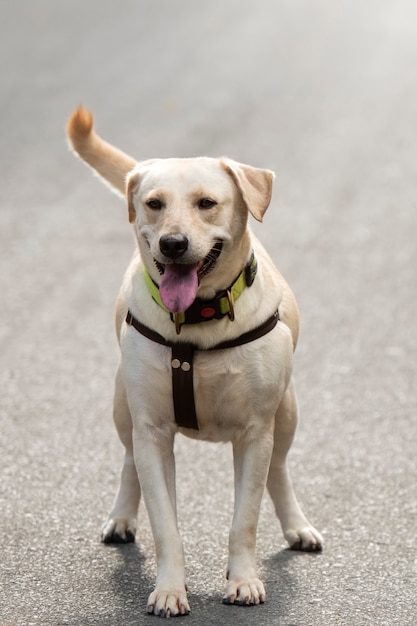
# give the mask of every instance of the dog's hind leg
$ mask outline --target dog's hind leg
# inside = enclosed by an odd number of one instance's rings
[[[132,421],[122,377],[119,369],[116,378],[114,400],[114,421],[121,441],[125,448],[125,455],[121,475],[120,486],[108,519],[102,529],[102,542],[107,543],[125,543],[134,541],[136,530],[136,521],[141,492],[133,454],[132,431]]]
[[[285,537],[292,549],[310,551],[318,551],[322,549],[323,541],[321,535],[309,522],[303,514],[294,492],[286,460],[287,455],[292,443],[297,423],[298,412],[295,391],[292,380],[285,393],[277,412],[275,420],[274,448],[267,483],[268,490],[270,494]]]

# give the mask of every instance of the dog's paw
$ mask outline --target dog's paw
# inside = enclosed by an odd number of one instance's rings
[[[229,580],[226,594],[223,599],[223,604],[234,604],[244,606],[255,605],[260,604],[265,602],[266,594],[262,581],[257,578],[251,578],[247,579],[235,579]]]
[[[136,527],[136,520],[130,519],[111,518],[103,525],[101,533],[101,541],[106,544],[115,543],[129,543],[135,541]]]
[[[190,612],[190,608],[187,597],[186,589],[180,590],[165,590],[156,588],[149,596],[147,609],[148,613],[161,617],[167,618],[182,615],[188,615]]]
[[[307,526],[297,530],[295,529],[290,529],[285,533],[285,537],[287,540],[291,549],[295,550],[311,552],[320,552],[323,548],[323,539],[319,532],[313,526]]]

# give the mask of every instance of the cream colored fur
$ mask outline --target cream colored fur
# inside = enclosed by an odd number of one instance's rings
[[[285,536],[291,547],[310,551],[322,549],[322,538],[304,516],[294,494],[286,463],[286,456],[292,442],[297,422],[297,407],[292,376],[292,356],[298,333],[298,310],[292,292],[264,249],[248,228],[248,212],[261,221],[270,201],[274,174],[225,159],[155,159],[139,163],[102,140],[94,132],[91,114],[80,106],[68,120],[67,132],[74,151],[120,193],[126,193],[129,217],[138,243],[137,252],[126,273],[117,303],[116,324],[121,350],[121,364],[116,378],[114,420],[126,452],[119,491],[102,533],[103,541],[126,541],[134,539],[138,506],[142,490],[147,506],[155,541],[158,570],[155,589],[148,599],[148,612],[167,617],[190,612],[185,583],[183,545],[177,529],[173,441],[178,430],[190,437],[211,441],[231,441],[233,446],[235,479],[235,510],[230,533],[228,579],[225,602],[251,605],[265,602],[265,588],[256,571],[255,552],[256,529],[262,496],[267,485]],[[144,280],[144,266],[156,282],[160,278],[153,259],[164,262],[159,246],[160,237],[168,233],[185,233],[190,242],[186,262],[197,263],[208,254],[215,241],[223,240],[223,249],[213,270],[201,280],[198,295],[206,299],[228,287],[246,264],[253,248],[258,262],[258,273],[252,286],[244,291],[235,304],[235,322],[226,318],[181,328],[181,340],[193,342],[203,349],[238,336],[262,323],[279,307],[281,321],[269,334],[251,343],[227,350],[209,352],[199,351],[195,354],[194,381],[199,430],[178,429],[174,421],[171,382],[170,350],[145,338],[124,322],[128,307],[141,322],[171,341],[177,339],[174,325],[167,313],[152,300]],[[207,210],[198,209],[197,200],[205,197],[214,199],[218,204]],[[145,203],[156,196],[163,201],[163,209],[155,212]]]

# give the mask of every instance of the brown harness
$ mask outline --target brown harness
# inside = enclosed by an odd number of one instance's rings
[[[198,430],[199,429],[195,406],[193,376],[193,360],[194,352],[198,350],[209,351],[233,348],[253,341],[269,333],[277,324],[279,320],[279,314],[278,310],[262,324],[234,339],[219,343],[209,348],[203,349],[187,342],[169,342],[162,336],[140,322],[128,311],[126,318],[126,323],[136,329],[140,334],[157,343],[171,348],[172,385],[175,419],[177,425],[186,428]]]

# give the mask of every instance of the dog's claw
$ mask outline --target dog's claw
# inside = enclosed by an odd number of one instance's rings
[[[126,544],[135,542],[135,533],[136,531],[132,520],[110,519],[103,527],[101,535],[101,541],[105,544]]]
[[[133,533],[129,532],[124,536],[122,536],[116,533],[106,536],[102,538],[102,542],[105,544],[124,544],[131,543],[135,542],[135,537]]]
[[[164,618],[175,617],[181,615],[188,615],[190,611],[185,591],[159,591],[155,590],[149,597],[147,609],[148,614]]]
[[[135,542],[135,536],[132,532],[128,532],[123,536],[116,533],[109,535],[102,536],[102,543],[107,544],[105,545],[112,544],[126,544]]]
[[[319,532],[315,528],[311,527],[306,527],[299,530],[290,530],[285,533],[286,538],[289,544],[291,550],[297,551],[314,552],[321,552],[323,548],[323,540]]]
[[[323,550],[323,546],[320,544],[309,544],[304,546],[301,541],[300,541],[290,546],[290,549],[294,551],[315,552],[320,552]]]
[[[248,606],[261,604],[265,602],[266,596],[264,584],[257,578],[246,580],[240,580],[230,581],[228,585],[228,592],[222,600],[223,604],[243,606]]]
[[[129,543],[135,542],[135,534],[131,531],[128,530],[126,533],[126,542]]]

